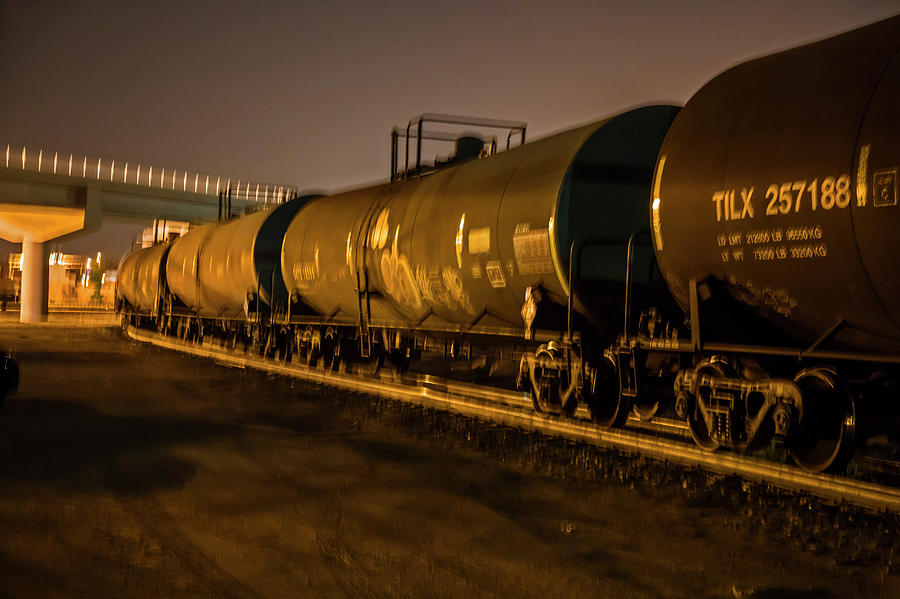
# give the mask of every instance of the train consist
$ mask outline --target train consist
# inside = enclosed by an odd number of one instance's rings
[[[685,419],[697,443],[708,451],[724,445],[743,450],[776,440],[784,443],[799,466],[812,471],[842,468],[859,441],[863,424],[896,433],[896,383],[900,365],[900,273],[892,261],[900,253],[898,187],[900,153],[900,16],[832,38],[738,65],[710,81],[683,107],[649,105],[487,157],[481,140],[460,139],[458,156],[439,166],[394,172],[388,183],[335,195],[301,197],[271,209],[194,229],[176,241],[132,253],[120,264],[116,302],[125,322],[188,338],[215,336],[230,344],[245,343],[278,358],[333,369],[342,361],[379,362],[386,357],[401,370],[427,346],[442,343],[459,353],[475,346],[520,355],[519,380],[531,390],[536,410],[569,416],[582,401],[598,426],[622,426],[631,411],[649,420],[662,410]]]

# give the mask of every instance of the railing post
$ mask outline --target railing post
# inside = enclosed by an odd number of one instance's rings
[[[393,183],[397,177],[397,157],[399,133],[396,127],[394,127],[391,132],[391,161],[390,182]]]
[[[421,166],[422,142],[422,131],[424,120],[423,118],[420,118],[417,125],[417,145],[416,168],[417,172]]]

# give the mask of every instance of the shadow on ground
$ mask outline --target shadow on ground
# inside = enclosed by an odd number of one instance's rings
[[[180,443],[202,440],[232,432],[228,426],[195,419],[168,419],[148,417],[122,417],[103,414],[79,404],[47,400],[30,400],[23,402],[11,402],[5,407],[0,420],[0,481],[23,482],[52,485],[63,491],[89,492],[105,490],[118,494],[135,494],[180,487],[195,473],[194,465],[169,455],[166,450]]]
[[[773,588],[769,589],[760,589],[748,596],[751,599],[836,599],[836,596],[831,593],[820,590],[798,590],[782,588]]]

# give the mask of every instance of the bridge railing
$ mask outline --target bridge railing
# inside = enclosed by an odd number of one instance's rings
[[[4,167],[36,172],[44,172],[86,179],[121,183],[214,196],[231,191],[231,198],[253,204],[279,204],[298,196],[298,191],[295,186],[289,185],[257,182],[228,178],[222,176],[163,167],[155,165],[110,159],[95,158],[71,153],[46,152],[42,149],[32,149],[7,143],[4,154],[0,158]]]

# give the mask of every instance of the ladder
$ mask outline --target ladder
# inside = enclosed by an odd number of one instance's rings
[[[368,275],[368,271],[363,262],[362,268],[357,270],[356,274],[357,280],[358,305],[359,321],[360,349],[360,354],[362,358],[366,358],[370,357],[372,349],[372,341],[369,328],[370,314],[370,300]]]

